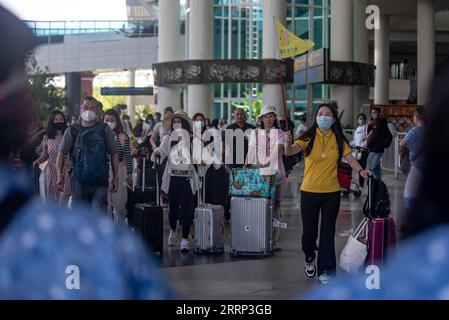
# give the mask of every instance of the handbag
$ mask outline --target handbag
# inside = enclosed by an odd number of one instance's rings
[[[339,266],[345,271],[349,273],[357,273],[362,266],[365,262],[368,252],[368,248],[367,241],[363,241],[366,239],[367,224],[369,220],[368,218],[364,218],[355,231],[353,235],[350,235],[346,244],[341,253],[340,257],[340,261]],[[366,236],[364,237],[359,238],[362,234]]]

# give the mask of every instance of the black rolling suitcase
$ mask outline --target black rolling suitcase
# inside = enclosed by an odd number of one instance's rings
[[[144,202],[135,204],[134,209],[134,221],[133,221],[136,232],[141,235],[145,242],[150,245],[151,249],[161,257],[163,254],[163,210],[160,204],[160,192],[159,188],[158,177],[156,177],[156,202]]]
[[[136,186],[128,187],[127,194],[128,192],[127,203],[127,211],[128,225],[133,228],[135,228],[134,218],[135,214],[135,205],[139,203],[156,203],[156,172],[154,168],[145,169],[145,159],[143,159],[144,164],[142,172],[142,181],[136,189]],[[154,176],[154,179],[147,179],[148,176]]]

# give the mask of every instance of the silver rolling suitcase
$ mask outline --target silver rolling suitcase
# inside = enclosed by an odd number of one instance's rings
[[[203,179],[203,185],[202,192],[198,191],[198,207],[195,209],[194,218],[195,248],[195,253],[209,252],[210,253],[224,252],[224,208],[220,205],[204,204],[205,195],[204,178]],[[200,196],[201,192],[203,196]]]
[[[231,197],[231,256],[242,255],[253,255],[268,256],[273,254],[272,243],[272,226],[273,204],[271,199],[250,197]]]

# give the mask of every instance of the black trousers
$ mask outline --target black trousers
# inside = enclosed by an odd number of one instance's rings
[[[192,209],[193,201],[193,197],[190,185],[190,181],[189,178],[181,177],[170,177],[170,184],[168,196],[169,204],[169,223],[172,230],[176,230],[178,215],[179,210],[181,210],[182,218],[182,236],[187,239],[190,231],[190,228],[193,222],[193,213]]]
[[[301,191],[301,211],[303,227],[302,245],[302,249],[306,257],[306,261],[311,262],[316,256],[315,251],[318,250],[318,255],[317,266],[318,276],[327,271],[329,275],[336,275],[335,235],[336,221],[339,212],[340,202],[340,192],[328,193],[312,193]],[[317,247],[316,242],[318,235],[319,214],[321,213],[321,220],[319,246]]]

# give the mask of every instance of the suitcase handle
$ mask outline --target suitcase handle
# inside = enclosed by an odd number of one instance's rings
[[[155,168],[156,176],[156,205],[159,206],[160,206],[161,201],[160,200],[160,194],[159,177],[159,167],[158,167],[160,164],[160,158],[156,156],[155,159],[154,163],[153,168]]]
[[[143,160],[142,175],[142,192],[146,191],[145,190],[145,163],[146,159],[144,156]]]
[[[198,207],[203,206],[205,203],[205,176],[201,177],[200,175],[201,190],[198,190],[197,195],[197,197]]]

